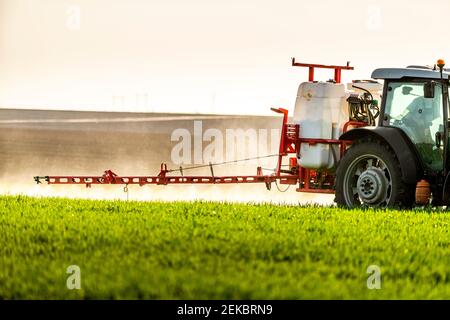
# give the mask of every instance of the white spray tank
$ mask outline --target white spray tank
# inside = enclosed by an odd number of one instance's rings
[[[349,118],[348,109],[346,101],[347,97],[344,84],[329,82],[304,82],[299,86],[294,113],[294,122],[300,125],[300,137],[305,138],[330,139],[338,139],[342,132],[343,125],[347,122]],[[299,165],[308,169],[329,169],[333,168],[339,158],[338,149],[327,144],[316,144],[310,145],[306,143],[302,143],[299,156]]]

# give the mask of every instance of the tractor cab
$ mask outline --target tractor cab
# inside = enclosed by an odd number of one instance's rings
[[[409,69],[379,69],[374,72],[372,77],[385,80],[385,101],[382,109],[383,112],[380,125],[400,128],[410,138],[412,143],[416,148],[423,166],[426,171],[442,171],[444,168],[444,148],[443,139],[445,135],[445,120],[444,114],[446,114],[444,107],[444,87],[448,88],[448,74],[444,72],[442,80],[439,72],[432,70]]]
[[[373,71],[372,79],[384,80],[383,97],[379,115],[376,126],[355,129],[343,134],[339,139],[353,141],[352,145],[341,160],[336,175],[336,201],[340,204],[348,206],[366,205],[371,206],[412,206],[414,202],[427,205],[429,198],[418,202],[415,196],[417,182],[428,182],[433,204],[447,204],[450,198],[445,186],[449,170],[448,155],[448,116],[449,100],[448,95],[449,73],[444,67],[444,61],[439,61],[436,67],[381,68]]]

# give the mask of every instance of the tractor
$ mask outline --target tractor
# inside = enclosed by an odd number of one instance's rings
[[[291,185],[297,185],[296,191],[301,192],[334,194],[337,205],[348,207],[374,207],[378,208],[395,207],[409,208],[415,205],[443,206],[450,203],[449,110],[449,69],[445,69],[445,62],[441,59],[433,66],[412,66],[404,68],[381,68],[374,71],[370,80],[358,80],[350,83],[347,92],[341,81],[341,70],[354,70],[349,64],[343,66],[297,63],[293,57],[292,66],[309,68],[309,80],[300,84],[292,123],[287,110],[282,108],[271,108],[277,113],[283,115],[278,161],[273,174],[264,175],[260,166],[256,171],[256,175],[236,176],[216,176],[212,167],[226,163],[211,163],[197,167],[169,169],[167,164],[162,163],[158,176],[120,176],[108,169],[100,176],[35,176],[36,183],[44,181],[49,184],[79,184],[89,186],[100,184],[124,184],[127,191],[129,185],[210,184],[228,184],[263,183],[269,191],[272,183]],[[334,78],[324,82],[314,80],[314,72],[316,68],[334,69]],[[210,176],[188,176],[184,174],[187,170],[210,166]],[[288,165],[282,161],[289,157]],[[177,171],[180,175],[171,175]]]
[[[411,207],[416,203],[422,205],[430,203],[435,206],[448,204],[450,195],[448,183],[450,172],[449,145],[449,92],[449,74],[444,67],[444,62],[440,59],[435,67],[381,68],[372,72],[372,78],[384,81],[381,106],[376,125],[357,128],[345,132],[339,139],[353,142],[337,165],[335,185],[335,200],[338,205],[350,207],[360,206],[377,207]]]

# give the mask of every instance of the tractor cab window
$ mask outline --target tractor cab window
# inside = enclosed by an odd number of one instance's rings
[[[424,82],[390,82],[388,85],[385,110],[385,125],[394,126],[402,129],[416,146],[422,158],[424,165],[433,170],[442,170],[443,166],[443,143],[439,140],[443,137],[444,129],[442,90],[441,84],[436,82],[434,98],[425,98],[424,93]]]

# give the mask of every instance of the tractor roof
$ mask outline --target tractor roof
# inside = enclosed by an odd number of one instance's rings
[[[391,79],[414,78],[437,79],[441,79],[441,75],[438,70],[434,70],[430,68],[424,67],[410,67],[406,68],[380,68],[373,71],[372,76],[373,79]],[[443,73],[443,79],[449,79],[449,70],[445,69]]]

